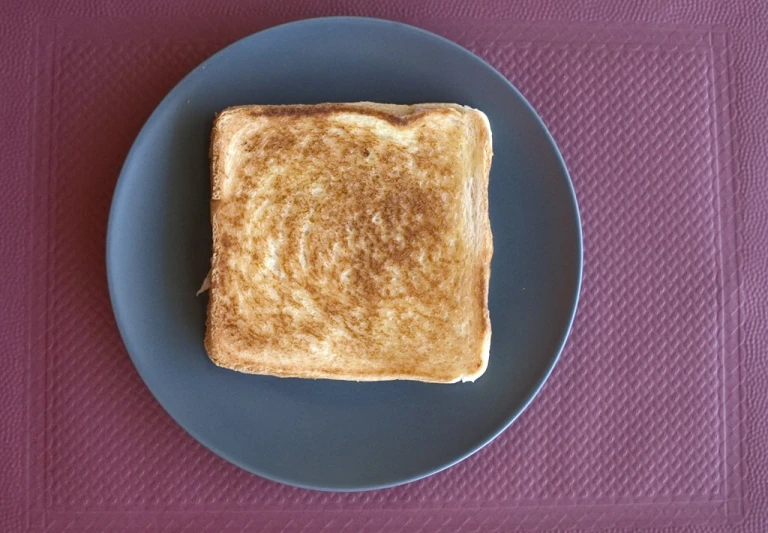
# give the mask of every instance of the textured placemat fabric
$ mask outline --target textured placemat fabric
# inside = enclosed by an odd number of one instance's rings
[[[145,0],[128,7],[75,0],[61,4],[3,5],[1,103],[5,138],[1,145],[3,308],[4,371],[0,391],[0,528],[4,531],[342,531],[474,531],[671,528],[683,531],[768,531],[768,359],[768,256],[767,125],[768,77],[768,8],[757,2],[675,2],[637,8],[634,3],[588,2],[568,9],[555,3],[376,2],[236,3],[216,7],[200,1],[177,6]],[[583,297],[569,345],[545,389],[517,423],[477,455],[432,478],[390,490],[351,494],[309,492],[262,480],[220,460],[177,427],[146,390],[127,357],[113,321],[106,286],[104,260],[105,221],[119,168],[140,126],[165,93],[197,63],[233,40],[281,22],[328,14],[376,15],[418,25],[461,43],[494,65],[528,97],[553,133],[571,172],[583,216],[585,253]]]

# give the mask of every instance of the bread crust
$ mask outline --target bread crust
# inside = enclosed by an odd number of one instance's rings
[[[205,348],[214,364],[238,371],[272,376],[372,381],[403,379],[440,383],[475,380],[487,370],[492,328],[487,304],[493,243],[488,212],[488,184],[492,155],[491,129],[487,118],[481,111],[453,104],[394,105],[364,102],[343,104],[232,107],[216,116],[210,144],[213,251]]]

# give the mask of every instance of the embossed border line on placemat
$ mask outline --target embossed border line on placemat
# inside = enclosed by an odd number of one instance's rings
[[[332,530],[389,531],[409,527],[414,529],[517,528],[589,527],[593,526],[646,527],[690,524],[722,524],[743,517],[740,346],[741,317],[737,255],[739,240],[730,125],[731,118],[728,67],[728,35],[719,28],[686,27],[638,28],[624,25],[567,25],[567,38],[562,24],[524,24],[496,20],[483,22],[483,38],[489,46],[513,41],[533,47],[539,42],[560,43],[565,47],[594,42],[617,47],[666,47],[707,54],[713,75],[711,95],[712,133],[720,232],[716,237],[721,254],[718,284],[721,289],[720,312],[723,334],[720,344],[724,382],[722,405],[725,422],[721,447],[724,485],[722,501],[658,497],[652,501],[560,502],[512,502],[509,507],[489,506],[417,509],[341,509],[268,511],[253,515],[247,511],[229,508],[62,510],[48,509],[46,454],[49,407],[46,363],[51,341],[48,337],[51,304],[48,300],[51,277],[49,239],[54,228],[50,227],[51,158],[57,138],[52,128],[52,107],[55,103],[57,49],[64,42],[78,38],[78,28],[89,25],[89,38],[93,38],[93,19],[42,20],[38,26],[35,112],[35,158],[31,228],[32,267],[30,271],[32,331],[30,340],[28,398],[28,528],[35,530],[91,529],[105,530],[130,526],[137,529],[159,525],[171,529],[194,525],[204,531],[241,530],[256,527],[280,530],[289,522],[298,528],[314,525]],[[146,20],[101,20],[97,36],[112,40],[157,37],[189,41],[190,35],[185,28]],[[461,43],[476,27],[477,19],[445,21],[424,19],[403,21],[437,31]],[[233,29],[233,37],[246,34]],[[192,23],[197,30],[205,25]],[[140,34],[133,31],[140,24]]]

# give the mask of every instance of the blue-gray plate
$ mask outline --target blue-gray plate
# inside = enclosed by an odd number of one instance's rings
[[[558,359],[573,320],[580,287],[582,255],[579,214],[572,187],[561,156],[540,118],[514,87],[489,65],[453,42],[414,27],[375,19],[344,17],[301,21],[263,31],[232,44],[197,67],[167,95],[147,121],[127,157],[114,196],[109,223],[106,256],[110,294],[119,330],[136,368],[154,396],[182,427],[213,452],[255,474],[295,486],[329,490],[362,490],[393,486],[431,475],[471,455],[509,426],[537,394]],[[491,119],[494,153],[489,194],[495,253],[492,262],[489,305],[493,329],[489,368],[477,382],[449,385],[397,381],[373,383],[289,379],[241,374],[211,364],[203,347],[207,296],[194,296],[208,270],[211,250],[208,144],[214,113],[239,104],[275,104],[362,100],[393,103],[454,102],[482,109]]]

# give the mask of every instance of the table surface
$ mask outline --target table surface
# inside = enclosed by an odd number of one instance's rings
[[[768,5],[759,1],[554,2],[320,0],[296,2],[133,2],[71,0],[60,2],[5,2],[0,8],[0,106],[5,142],[0,143],[2,308],[0,327],[5,362],[0,395],[0,528],[4,531],[386,531],[633,530],[762,532],[768,530],[768,200],[768,34]],[[165,93],[198,62],[235,39],[282,22],[323,15],[377,16],[418,25],[459,42],[490,62],[521,90],[542,116],[562,150],[580,200],[585,236],[584,292],[573,334],[560,364],[531,408],[496,441],[465,462],[423,481],[389,490],[354,494],[319,493],[282,486],[245,473],[214,456],[176,426],[144,388],[122,346],[110,310],[104,270],[105,223],[117,174],[135,134]]]

